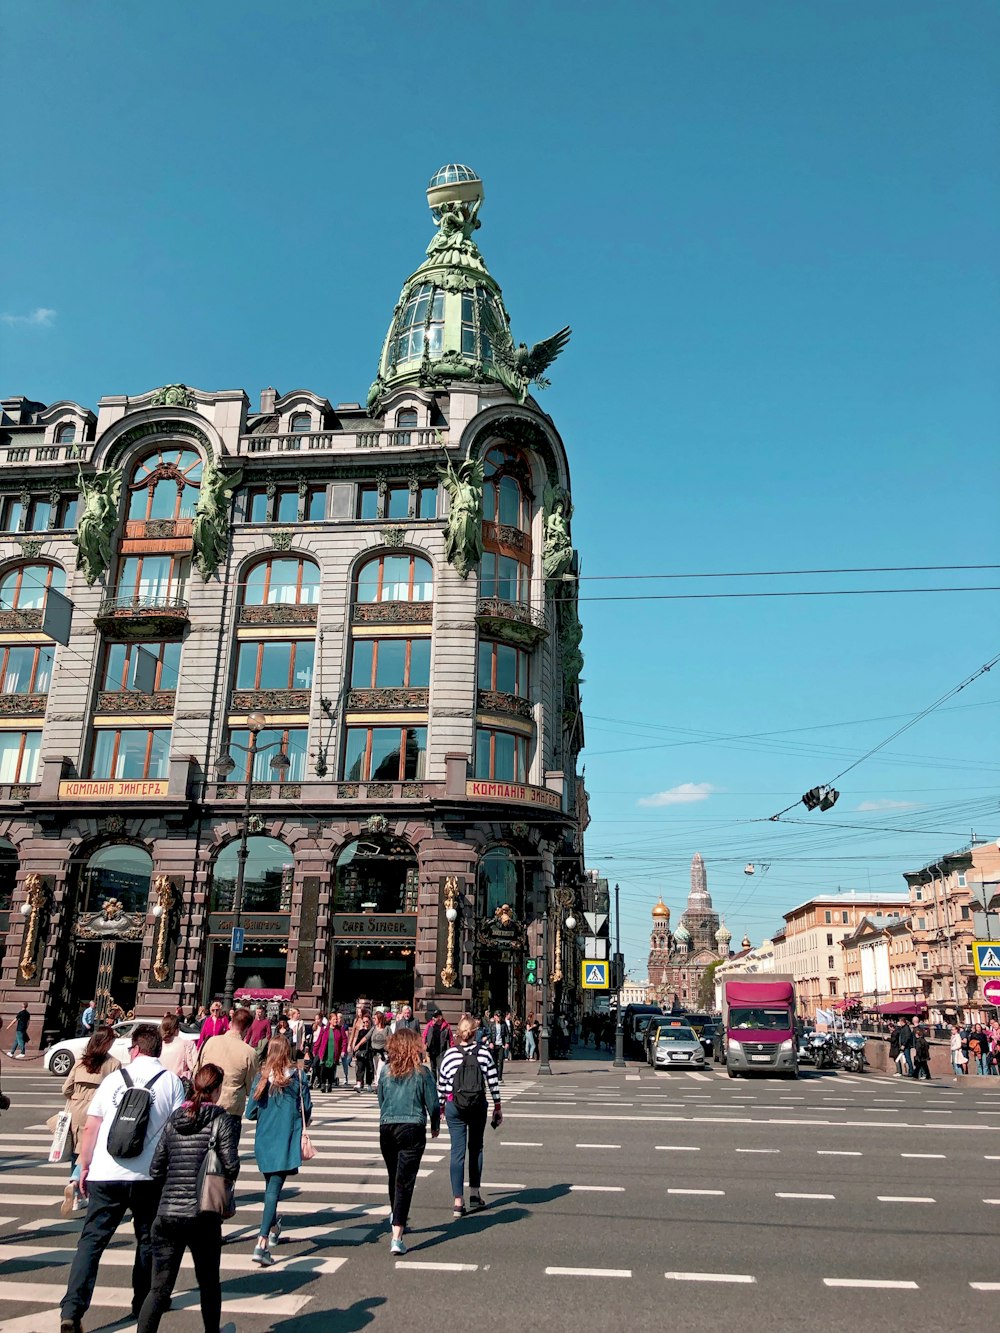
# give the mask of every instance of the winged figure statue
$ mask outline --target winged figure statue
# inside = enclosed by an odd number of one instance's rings
[[[531,382],[541,388],[547,388],[551,384],[542,374],[555,360],[568,343],[571,335],[571,328],[567,326],[530,347],[523,342],[515,345],[505,322],[502,322],[492,304],[484,301],[480,305],[480,327],[489,335],[495,360],[508,371],[521,387],[522,396]]]

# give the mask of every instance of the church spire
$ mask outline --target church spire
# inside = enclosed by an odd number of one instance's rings
[[[692,858],[691,869],[691,889],[687,906],[689,911],[712,911],[712,902],[707,887],[707,876],[704,862],[700,853],[696,853]]]

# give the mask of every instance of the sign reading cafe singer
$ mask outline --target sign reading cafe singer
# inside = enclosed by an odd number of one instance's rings
[[[416,914],[343,913],[332,915],[332,928],[335,935],[342,938],[393,939],[416,940]]]
[[[168,783],[167,779],[149,780],[83,780],[73,779],[61,781],[59,785],[59,798],[65,800],[137,800],[166,797],[168,791]]]
[[[469,780],[466,785],[466,796],[471,798],[528,804],[561,811],[562,805],[560,794],[545,788],[522,784],[480,780]]]

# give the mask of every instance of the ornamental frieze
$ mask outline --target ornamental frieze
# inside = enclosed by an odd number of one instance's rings
[[[126,913],[121,902],[114,898],[106,900],[100,912],[80,915],[75,927],[75,932],[81,939],[142,939],[145,928],[145,913]]]
[[[162,539],[173,538],[177,532],[177,522],[172,519],[147,519],[144,524],[144,536],[149,539]]]
[[[0,694],[0,715],[7,716],[39,716],[45,713],[47,698],[46,694],[34,693],[36,694]]]
[[[532,706],[528,700],[509,693],[490,690],[479,690],[477,696],[479,709],[484,711],[508,713],[528,721],[532,721]]]
[[[431,623],[433,616],[433,605],[429,602],[414,603],[398,602],[381,602],[379,603],[358,603],[353,607],[352,616],[354,623]]]
[[[316,605],[267,604],[269,605],[245,605],[240,610],[240,625],[274,625],[315,624],[317,620],[317,609]]]
[[[234,691],[231,697],[231,709],[236,712],[249,711],[280,712],[295,711],[308,711],[311,701],[311,691],[307,690],[240,690]]]
[[[425,688],[405,688],[383,687],[367,689],[353,689],[349,691],[347,701],[347,712],[361,712],[371,710],[428,710],[429,690]]]
[[[0,611],[0,631],[35,631],[41,629],[43,613],[41,609],[27,609],[23,610],[10,610]]]
[[[393,788],[391,783],[368,783],[366,793],[368,799],[390,799],[393,794]]]
[[[176,696],[174,691],[160,691],[148,693],[129,690],[123,691],[102,691],[97,695],[96,712],[141,714],[152,713],[174,713]]]
[[[337,789],[337,795],[339,799],[356,799],[359,795],[359,784],[355,783],[340,783]]]
[[[529,534],[515,527],[484,520],[483,525],[483,534],[484,542],[530,555],[531,547],[531,539]]]

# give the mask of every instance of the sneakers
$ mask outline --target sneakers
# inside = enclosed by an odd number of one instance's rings
[[[282,1229],[282,1223],[280,1219],[276,1218],[274,1224],[271,1229],[269,1235],[269,1242],[271,1246],[277,1245],[280,1241]]]
[[[59,1209],[60,1215],[64,1218],[70,1217],[77,1208],[76,1195],[76,1188],[74,1182],[69,1182],[64,1188],[64,1197]]]
[[[486,1208],[486,1202],[479,1193],[469,1195],[469,1207],[470,1211],[476,1211]]]
[[[390,1253],[395,1256],[405,1255],[407,1251],[406,1246],[401,1239],[392,1239],[390,1246]]]
[[[13,1058],[20,1059],[25,1059],[25,1052],[20,1051],[15,1054]]]
[[[275,1261],[273,1256],[267,1248],[258,1244],[255,1249],[252,1256],[252,1262],[264,1267],[273,1265]]]

